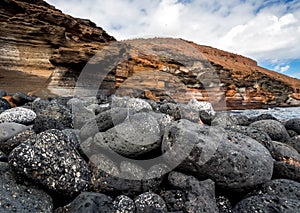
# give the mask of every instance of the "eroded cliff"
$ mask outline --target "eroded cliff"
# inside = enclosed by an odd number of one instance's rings
[[[32,85],[31,89],[29,84],[24,88],[27,92],[32,89],[36,89],[46,83],[51,75],[53,86],[59,83],[55,79],[62,75],[72,67],[82,66],[94,53],[102,47],[104,43],[116,40],[112,36],[108,35],[104,30],[88,20],[78,19],[62,13],[61,11],[41,0],[3,0],[0,5],[0,53],[1,61],[0,66],[2,78],[6,79],[0,82],[8,87],[12,84],[14,79],[5,78],[7,76],[15,77],[26,73],[27,82]],[[24,87],[25,82],[20,79],[15,79],[16,81],[20,80]],[[9,72],[15,72],[15,74],[7,73]],[[8,80],[10,84],[5,84]],[[13,88],[8,88],[8,90],[13,90]],[[15,84],[14,87],[19,86]]]
[[[73,95],[74,87],[87,87],[86,89],[96,89],[100,85],[100,91],[107,94],[114,93],[122,95],[140,96],[157,100],[172,99],[176,101],[185,102],[192,97],[212,102],[216,108],[225,108],[232,109],[300,105],[300,80],[296,79],[259,67],[256,61],[245,57],[180,39],[163,38],[157,39],[138,39],[121,42],[117,42],[101,28],[90,21],[76,18],[64,14],[59,10],[41,0],[4,0],[0,6],[0,20],[1,24],[0,39],[1,76],[0,83],[2,88],[26,92],[33,91],[37,94],[42,91],[46,95],[52,94],[63,95]],[[88,82],[83,82],[89,78]]]

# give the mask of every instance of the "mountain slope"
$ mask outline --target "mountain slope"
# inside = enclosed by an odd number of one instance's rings
[[[90,65],[95,72],[88,73],[89,83],[102,79],[100,89],[102,93],[116,93],[122,95],[140,96],[157,100],[170,99],[181,102],[185,102],[194,97],[198,99],[212,102],[216,108],[238,109],[245,108],[256,108],[276,106],[300,106],[300,80],[296,79],[259,67],[254,60],[210,47],[179,39],[166,38],[148,39],[140,39],[118,42],[101,28],[90,21],[71,17],[62,13],[61,11],[41,0],[3,0],[0,6],[0,87],[12,92],[21,91],[25,92],[34,91],[35,94],[40,95],[42,91],[46,96],[51,94],[64,95],[73,95],[73,90],[80,80],[80,76]]]
[[[282,106],[299,105],[299,96],[300,80],[289,77],[257,66],[257,62],[248,58],[206,46],[199,45],[192,42],[177,39],[163,38],[157,39],[138,39],[126,41],[126,44],[131,45],[131,48],[136,50],[130,54],[130,59],[124,62],[116,71],[116,84],[124,88],[121,94],[126,95],[126,91],[133,88],[141,93],[141,86],[137,86],[137,82],[144,82],[140,85],[147,85],[142,90],[150,90],[154,92],[158,98],[165,96],[166,90],[170,90],[170,87],[166,88],[168,81],[174,81],[173,77],[178,80],[181,86],[176,87],[169,92],[174,94],[178,101],[186,102],[189,98],[194,97],[200,100],[210,101],[217,106],[225,102],[228,109],[255,108],[278,106]],[[145,70],[151,70],[152,77],[147,77]],[[159,80],[153,81],[153,76],[160,75]],[[168,77],[161,77],[162,73],[169,73]],[[127,78],[134,78],[134,81],[128,81]],[[152,73],[159,70],[160,74]],[[137,74],[143,72],[145,74]]]

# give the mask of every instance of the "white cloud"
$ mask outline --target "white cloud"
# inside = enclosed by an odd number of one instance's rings
[[[266,60],[270,61],[294,59],[300,58],[300,5],[299,1],[292,1],[288,3],[270,0],[237,0],[225,1],[213,0],[209,1],[205,0],[197,0],[181,2],[176,0],[87,0],[70,0],[66,1],[56,0],[45,0],[67,13],[77,17],[89,18],[105,29],[109,34],[114,36],[118,39],[124,39],[149,36],[178,37],[191,40],[197,43],[212,46],[251,57],[257,60]]]
[[[300,79],[300,72],[296,73],[291,74],[292,77]]]
[[[279,64],[280,65],[276,65],[274,68],[274,70],[279,72],[283,73],[289,70],[290,68],[290,66],[289,65]]]
[[[298,47],[300,43],[300,21],[292,14],[287,14],[281,17],[276,16],[271,14],[260,14],[245,24],[236,26],[229,31],[221,40],[223,43],[225,49],[230,49],[237,52],[251,56],[256,58],[268,60],[273,60],[279,58],[293,58],[300,57],[300,48]]]

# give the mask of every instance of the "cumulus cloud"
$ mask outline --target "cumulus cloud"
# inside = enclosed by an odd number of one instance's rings
[[[300,79],[300,72],[296,73],[291,74],[291,78],[292,77]]]
[[[290,66],[289,65],[285,65],[279,64],[281,65],[276,65],[274,68],[274,70],[279,72],[283,73],[289,70],[290,68]]]
[[[248,56],[257,60],[265,60],[270,61],[295,59],[300,58],[300,1],[254,0],[237,0],[225,1],[213,0],[209,1],[205,0],[96,0],[70,0],[66,1],[56,0],[48,0],[46,1],[67,13],[77,17],[88,18],[95,22],[119,40],[132,38],[153,36],[172,37],[178,37],[191,40],[197,43],[211,46]]]
[[[300,45],[300,21],[291,13],[278,17],[274,15],[268,13],[264,13],[258,15],[254,18],[245,24],[236,26],[231,29],[221,40],[224,45],[224,49],[229,49],[254,57],[261,59],[273,60],[277,58],[296,58],[300,56],[300,48],[296,46]]]

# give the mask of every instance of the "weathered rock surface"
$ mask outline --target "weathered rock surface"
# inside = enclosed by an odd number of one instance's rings
[[[273,159],[267,149],[262,145],[253,139],[244,135],[235,132],[227,131],[226,134],[222,128],[201,126],[181,119],[178,123],[173,123],[165,133],[162,145],[163,151],[171,150],[171,154],[166,156],[168,162],[172,163],[181,162],[179,168],[185,171],[193,173],[199,177],[212,179],[219,186],[228,189],[240,191],[247,189],[266,182],[271,179],[273,170]],[[190,150],[186,149],[190,146]]]
[[[1,3],[0,10],[0,21],[1,25],[0,40],[1,45],[0,49],[1,65],[0,63],[1,74],[6,73],[20,72],[22,76],[15,75],[4,75],[6,78],[0,81],[7,87],[7,91],[11,92],[15,90],[26,92],[45,88],[45,83],[50,83],[58,89],[61,86],[67,86],[70,78],[74,73],[74,69],[82,69],[85,63],[95,52],[103,47],[103,43],[116,40],[113,37],[108,35],[102,28],[98,27],[90,21],[71,17],[62,13],[61,11],[41,0],[28,0],[24,1],[12,0],[6,0]],[[14,77],[18,79],[19,86],[10,84],[11,79],[8,77]],[[26,81],[22,80],[24,76],[26,72]],[[61,82],[60,78],[66,79]]]
[[[28,109],[21,107],[17,107],[5,111],[0,114],[0,123],[9,122],[13,122],[23,124],[29,124],[33,122],[36,117],[36,113],[30,109]]]
[[[166,99],[181,102],[187,101],[194,97],[199,100],[211,101],[215,108],[225,108],[225,101],[228,108],[256,108],[266,106],[273,106],[300,105],[300,98],[299,91],[300,81],[272,71],[261,68],[252,59],[213,48],[178,39],[137,39],[115,44],[111,44],[115,39],[107,34],[104,30],[88,20],[78,19],[64,14],[52,6],[41,0],[30,1],[6,0],[1,5],[0,21],[1,25],[0,41],[2,45],[0,49],[2,63],[0,64],[1,73],[9,73],[0,82],[11,91],[13,86],[8,83],[13,78],[19,79],[18,90],[26,92],[34,90],[47,96],[50,92],[58,94],[64,93],[68,94],[72,91],[85,64],[97,53],[106,46],[108,50],[101,53],[90,61],[91,68],[100,69],[104,72],[92,73],[87,73],[86,78],[92,81],[76,86],[92,86],[89,84],[102,79],[101,92],[112,93],[117,90],[117,94],[147,97],[153,100]],[[36,75],[43,79],[37,79]],[[27,76],[24,82],[24,75]]]
[[[53,212],[53,207],[52,198],[45,192],[39,189],[35,186],[29,187],[31,186],[26,186],[18,183],[13,173],[9,169],[8,163],[0,163],[0,195],[1,193],[0,200],[0,212],[47,212],[49,213]]]
[[[55,102],[50,102],[45,109],[40,111],[37,115],[36,119],[34,121],[34,129],[36,133],[38,133],[51,129],[55,129],[62,130],[67,128],[71,128],[73,124],[73,118],[71,113],[69,109],[68,109],[64,106],[54,101]]]
[[[81,128],[80,132],[80,136],[82,140],[84,140],[92,136],[93,136],[99,132],[104,132],[110,129],[124,121],[128,116],[129,112],[126,108],[118,108],[116,107],[103,112],[95,116],[91,119]]]
[[[58,213],[81,213],[85,212],[87,213],[91,212],[108,213],[115,212],[113,207],[112,198],[106,195],[98,193],[88,192],[83,192],[75,198],[71,203],[63,207],[58,208],[53,212]]]
[[[250,195],[267,195],[283,197],[285,198],[299,200],[300,198],[300,183],[298,182],[286,179],[274,179],[264,184],[256,190],[250,193]]]
[[[300,135],[300,119],[298,118],[294,118],[296,119],[291,119],[286,122],[285,125],[286,129],[288,130],[292,130],[296,132],[296,133]]]
[[[90,171],[86,163],[75,149],[69,142],[64,134],[57,130],[49,130],[39,134],[25,143],[21,144],[12,151],[9,156],[9,164],[19,175],[28,178],[41,185],[47,189],[59,194],[66,196],[72,196],[88,189],[90,177]]]
[[[24,142],[31,137],[35,137],[36,135],[34,131],[30,129],[25,130],[15,135],[7,140],[3,141],[0,141],[0,151],[1,149],[4,153],[9,154],[13,149],[19,145]]]
[[[168,190],[161,193],[162,198],[165,200],[167,207],[168,210],[174,212],[180,211],[184,209],[185,207],[185,203],[187,200],[186,196],[186,192],[185,192],[182,190],[176,189],[172,189],[174,190]]]
[[[103,133],[97,133],[94,138],[95,142],[98,146],[102,146],[103,148],[107,148],[120,154],[127,157],[137,157],[143,155],[152,151],[160,149],[162,132],[158,121],[155,117],[150,114],[144,113],[138,113],[130,117],[122,123],[110,129]]]
[[[208,179],[209,180],[201,181],[197,180],[194,176],[188,176],[181,173],[175,172],[171,172],[168,177],[168,180],[175,189],[179,189],[184,191],[186,199],[184,203],[184,207],[179,210],[184,210],[184,212],[190,212],[188,213],[199,212],[218,212],[215,195],[215,185],[213,181]]]
[[[274,159],[274,145],[271,138],[270,138],[268,134],[262,131],[252,127],[244,126],[240,126],[236,125],[231,127],[230,126],[230,130],[236,132],[238,132],[252,138],[263,145],[263,146],[267,148]]]
[[[147,193],[142,194],[135,198],[136,212],[139,213],[147,213],[158,212],[165,213],[167,212],[167,208],[164,200],[158,195],[154,193],[149,192],[145,192]]]
[[[282,125],[279,121],[271,120],[262,120],[254,122],[250,125],[251,127],[256,128],[267,133],[269,135],[272,140],[276,141],[285,142],[289,140],[290,138],[288,133],[283,124]]]
[[[91,187],[94,191],[99,192],[114,194],[120,193],[130,195],[136,195],[148,191],[157,191],[167,171],[163,165],[159,165],[153,166],[147,171],[142,167],[131,162],[122,161],[121,163],[116,162],[101,153],[90,156],[90,166],[92,170],[91,183]],[[119,159],[113,159],[117,161]]]
[[[296,135],[298,136],[295,136],[291,138],[290,139],[287,143],[286,141],[287,144],[291,146],[298,151],[299,154],[300,152],[300,135]]]
[[[15,136],[15,135],[28,129],[28,127],[24,125],[12,122],[6,122],[4,123],[0,123],[0,141],[2,142],[7,140]]]
[[[134,213],[135,211],[135,206],[134,201],[130,198],[124,195],[121,195],[117,197],[116,198],[113,202],[114,208],[118,213]]]
[[[283,178],[298,181],[299,183],[300,179],[300,162],[297,160],[293,158],[286,158],[284,157],[280,160],[275,162],[274,164],[274,168],[273,177],[276,178]]]
[[[291,213],[296,212],[299,210],[300,206],[300,201],[298,200],[283,198],[279,196],[275,196],[263,195],[261,196],[253,196],[245,199],[240,202],[233,208],[233,212],[236,213],[241,213],[262,212],[284,212]]]

